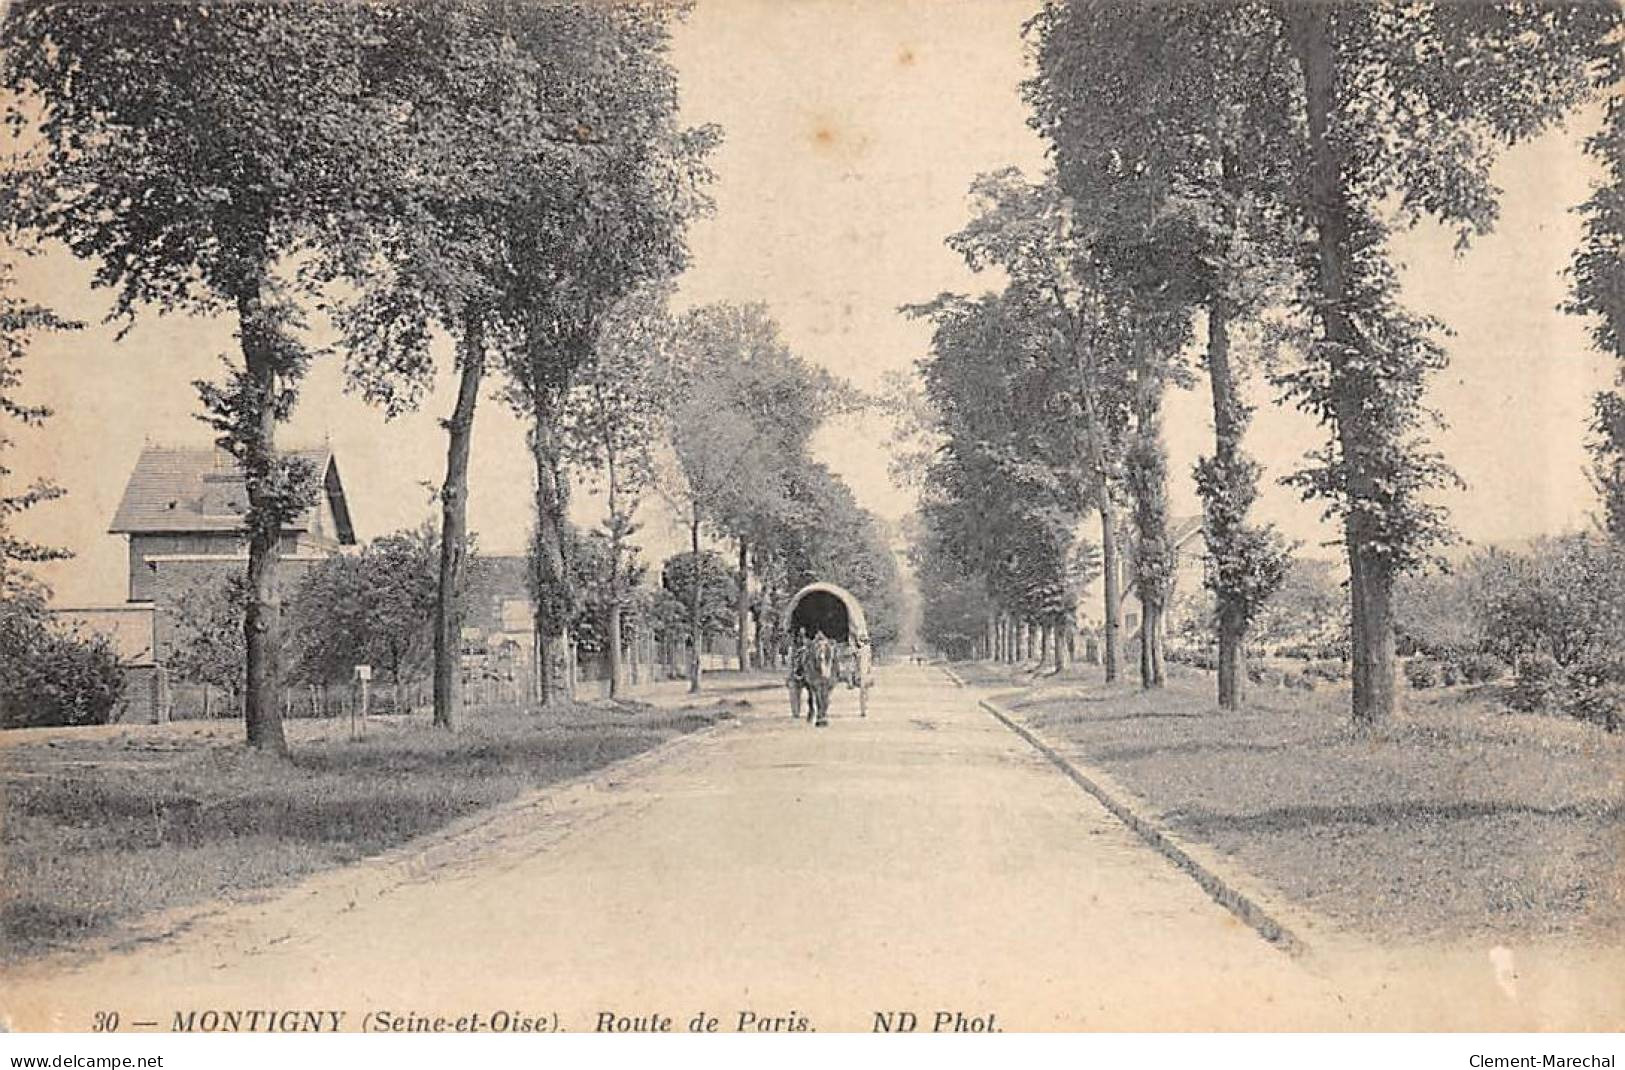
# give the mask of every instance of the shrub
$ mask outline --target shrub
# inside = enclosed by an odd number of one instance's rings
[[[1551,655],[1538,651],[1524,656],[1518,659],[1515,682],[1509,697],[1510,704],[1517,709],[1534,712],[1558,708],[1562,705],[1567,686],[1566,674],[1563,668]]]
[[[1439,664],[1432,659],[1425,657],[1414,657],[1405,661],[1403,669],[1407,681],[1411,688],[1419,690],[1432,688],[1439,685],[1441,676]]]
[[[123,692],[125,677],[111,642],[102,636],[85,637],[56,630],[36,606],[15,601],[0,603],[0,728],[102,724],[108,721]]]
[[[1492,682],[1501,679],[1507,672],[1507,666],[1501,659],[1490,653],[1470,653],[1453,660],[1453,665],[1463,681],[1472,684]]]
[[[1625,719],[1625,653],[1614,652],[1589,659],[1569,672],[1569,687],[1564,707],[1567,712],[1580,719],[1603,725],[1610,732],[1617,731]]]
[[[1549,655],[1562,667],[1574,666],[1602,652],[1625,650],[1625,548],[1580,535],[1542,540],[1531,555],[1496,555],[1493,569],[1486,568],[1484,607],[1485,638],[1491,651],[1516,662],[1536,653]]]

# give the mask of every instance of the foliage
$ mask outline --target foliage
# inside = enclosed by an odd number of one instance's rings
[[[1495,572],[1487,581],[1482,610],[1485,646],[1501,658],[1521,665],[1530,655],[1545,654],[1567,669],[1602,655],[1625,650],[1625,548],[1585,536],[1569,536],[1541,540],[1528,555],[1500,555]]]
[[[245,684],[246,662],[245,638],[240,623],[247,596],[246,582],[241,573],[203,569],[177,582],[165,610],[172,631],[164,653],[165,664],[176,679],[219,687],[234,695],[242,694]]]
[[[1425,689],[1438,686],[1441,678],[1440,667],[1437,661],[1428,656],[1408,658],[1404,663],[1404,674],[1409,685],[1414,689]]]
[[[718,634],[731,629],[737,577],[720,555],[710,551],[701,551],[697,558],[691,551],[667,559],[662,568],[661,583],[663,590],[678,600],[677,609],[685,634],[693,625],[692,610],[696,585],[699,591],[700,627],[704,635]]]
[[[1452,662],[1464,683],[1473,684],[1493,682],[1504,676],[1507,671],[1507,664],[1490,652],[1469,653],[1456,658]]]
[[[13,265],[0,260],[0,415],[25,427],[37,427],[51,415],[49,408],[25,403],[16,394],[22,382],[21,364],[33,336],[39,331],[74,329],[81,325],[61,319],[46,308],[18,299],[13,292]],[[49,480],[40,478],[15,493],[6,486],[14,472],[4,462],[4,452],[16,444],[9,434],[0,428],[0,602],[22,597],[32,580],[20,565],[69,557],[66,550],[44,546],[18,536],[11,529],[12,518],[36,505],[62,496],[64,490]]]
[[[281,723],[275,590],[280,532],[308,505],[316,490],[308,465],[275,451],[275,425],[289,419],[313,351],[301,338],[304,311],[382,209],[372,195],[375,163],[393,147],[384,134],[400,125],[371,92],[373,73],[390,62],[387,7],[298,0],[279,4],[118,5],[72,0],[13,4],[0,27],[0,84],[9,91],[6,117],[12,131],[28,141],[9,222],[96,264],[95,283],[115,290],[113,317],[132,323],[139,306],[167,313],[234,316],[239,352],[219,382],[197,382],[203,416],[246,475],[250,586],[243,616],[250,680],[245,712],[250,744],[286,751]]]
[[[357,664],[373,665],[382,678],[397,683],[419,679],[427,669],[432,648],[432,624],[435,607],[439,553],[439,535],[429,524],[376,538],[358,554],[329,557],[311,567],[298,586],[289,613],[298,677],[310,682],[343,682],[351,679]],[[464,576],[477,571],[477,562]]]
[[[1551,655],[1541,651],[1534,651],[1521,656],[1516,663],[1515,682],[1508,699],[1515,709],[1536,712],[1560,708],[1568,693],[1567,675],[1563,667]]]
[[[1335,564],[1329,561],[1305,558],[1294,561],[1287,570],[1278,589],[1265,604],[1258,621],[1256,635],[1259,642],[1278,647],[1313,645],[1347,638],[1347,611],[1345,598]]]
[[[692,308],[678,320],[673,343],[677,396],[670,427],[671,443],[680,469],[681,487],[671,488],[687,518],[697,518],[719,535],[748,538],[781,524],[791,510],[790,482],[798,467],[807,463],[810,437],[824,420],[854,407],[858,401],[849,387],[789,351],[765,305],[720,303]]]
[[[1565,706],[1566,711],[1577,718],[1602,725],[1610,732],[1618,731],[1625,722],[1625,651],[1616,649],[1591,654],[1569,673],[1571,691]]]
[[[930,620],[935,611],[958,615],[970,605],[1027,616],[1070,614],[1084,583],[1087,561],[1077,556],[1079,515],[1088,501],[1088,478],[1076,465],[1077,431],[1067,416],[1072,410],[1047,356],[1049,344],[1010,292],[971,299],[946,294],[906,312],[933,321],[932,354],[920,367],[936,450],[927,465],[922,506],[913,544],[916,573],[941,585],[925,599],[926,631],[944,646],[960,648],[985,632],[986,621]]]
[[[620,562],[612,567],[613,556],[610,535],[601,531],[582,532],[571,528],[569,559],[575,587],[581,594],[578,611],[571,624],[571,635],[584,653],[595,654],[606,651],[611,617],[610,609],[617,600],[623,613],[620,619],[623,641],[633,638],[640,622],[639,594],[648,569],[638,559],[637,546],[622,547]]]
[[[833,582],[849,590],[863,607],[874,646],[885,647],[896,639],[901,622],[903,596],[896,562],[884,524],[877,517],[860,507],[848,486],[825,466],[808,460],[789,475],[789,511],[781,528],[768,532],[765,541],[776,561],[773,577],[777,582],[784,599],[809,582]],[[772,627],[783,607],[776,601],[763,606]]]
[[[1624,40],[1616,24],[1612,39],[1615,47],[1607,52],[1595,75],[1595,82],[1606,91],[1602,127],[1586,141],[1586,150],[1603,167],[1604,177],[1580,210],[1584,218],[1584,234],[1570,266],[1572,289],[1565,311],[1590,317],[1593,347],[1616,358],[1618,385],[1625,386],[1625,100],[1618,88],[1625,80]],[[1603,504],[1603,527],[1617,540],[1625,540],[1625,394],[1617,390],[1600,392],[1594,397],[1590,447],[1594,462],[1593,476]]]
[[[101,724],[109,721],[125,689],[125,674],[110,639],[97,635],[87,636],[61,630],[48,619],[41,590],[19,590],[0,600],[0,728]]]

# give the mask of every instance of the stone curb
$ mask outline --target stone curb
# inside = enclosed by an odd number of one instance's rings
[[[1188,842],[1162,825],[1157,810],[1102,771],[1083,765],[1064,755],[1009,710],[992,701],[982,698],[978,704],[1040,753],[1165,858],[1188,874],[1208,895],[1278,949],[1294,958],[1303,958],[1312,951],[1307,937],[1314,925],[1243,876],[1225,872],[1217,854],[1205,846]]]

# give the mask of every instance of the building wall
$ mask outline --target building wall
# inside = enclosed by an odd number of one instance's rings
[[[203,533],[137,533],[129,536],[129,600],[133,602],[153,602],[155,585],[154,567],[149,559],[156,556],[183,555],[237,555],[244,552],[245,542],[242,534],[233,532],[207,532]]]

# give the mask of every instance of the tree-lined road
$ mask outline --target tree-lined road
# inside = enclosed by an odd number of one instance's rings
[[[870,1030],[877,1012],[915,1012],[924,1031],[946,1010],[1005,1029],[1409,1028],[1429,1020],[1426,1001],[1360,998],[1279,952],[1229,914],[933,669],[894,666],[882,672],[869,719],[857,720],[855,695],[838,691],[830,727],[816,730],[785,715],[782,690],[754,692],[739,724],[687,740],[574,788],[544,793],[453,839],[319,877],[265,902],[228,908],[167,939],[65,971],[36,966],[6,984],[12,1028],[87,1028],[96,1009],[170,1028],[177,1012],[237,1009],[343,1011],[342,1028],[363,1028],[367,1014],[554,1014],[566,1030],[594,1029],[600,1016],[668,1015],[678,1032],[701,1010],[717,1016],[722,1032],[738,1027],[740,1011],[828,1030]],[[1455,986],[1452,1015],[1471,1015],[1471,986]]]

